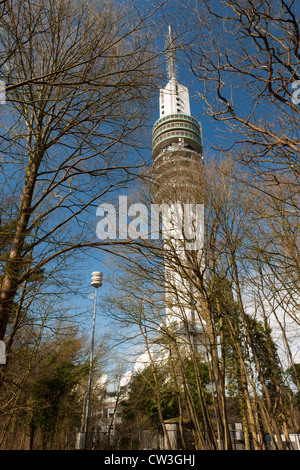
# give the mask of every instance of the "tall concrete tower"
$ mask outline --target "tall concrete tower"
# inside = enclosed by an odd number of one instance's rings
[[[201,325],[196,316],[194,292],[195,288],[191,274],[191,261],[201,263],[203,252],[204,222],[204,183],[202,149],[202,134],[201,127],[195,118],[191,116],[188,89],[179,83],[177,78],[176,47],[170,25],[167,41],[167,68],[168,82],[165,87],[160,90],[159,102],[160,116],[153,126],[152,139],[153,173],[154,202],[163,210],[165,266],[166,318],[167,325],[180,335],[189,335],[194,338],[201,333]]]

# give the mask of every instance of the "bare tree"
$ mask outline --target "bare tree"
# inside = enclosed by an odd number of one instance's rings
[[[94,2],[28,0],[24,2],[10,2],[7,14],[0,18],[1,25],[0,44],[6,60],[2,75],[7,85],[7,104],[6,121],[2,120],[1,152],[2,156],[1,183],[14,202],[12,208],[5,211],[2,218],[16,220],[8,255],[3,267],[0,307],[0,338],[3,339],[16,295],[21,285],[46,266],[56,265],[67,255],[90,246],[100,248],[102,243],[95,236],[95,209],[100,198],[136,177],[135,169],[140,161],[139,152],[143,147],[138,139],[149,108],[149,95],[156,72],[155,53],[150,52],[151,36],[147,21],[151,16],[151,11],[144,20],[127,9],[121,10],[110,3]],[[137,149],[136,158],[127,158],[129,150]]]
[[[299,134],[298,125],[299,107],[295,99],[293,83],[299,79],[299,23],[296,2],[283,0],[260,2],[255,0],[247,2],[236,0],[212,3],[204,1],[196,14],[198,19],[200,43],[191,50],[191,65],[196,76],[201,80],[203,91],[201,97],[207,106],[207,112],[217,120],[226,124],[232,133],[231,142],[222,144],[224,149],[233,143],[242,159],[252,167],[254,171],[260,169],[265,171],[265,179],[271,181],[275,177],[274,170],[279,170],[295,178],[299,170]]]
[[[122,250],[123,259],[117,274],[118,299],[113,301],[114,317],[125,325],[134,325],[147,331],[147,347],[159,344],[164,355],[155,357],[155,361],[163,363],[169,357],[169,372],[177,386],[179,401],[183,407],[181,415],[193,423],[197,449],[232,448],[233,443],[228,429],[233,419],[229,406],[229,397],[233,397],[238,403],[238,419],[242,421],[246,448],[266,449],[265,434],[269,432],[274,448],[283,449],[285,444],[289,446],[289,432],[294,432],[295,428],[287,399],[289,386],[285,379],[284,368],[275,345],[276,338],[273,334],[275,312],[266,305],[272,296],[273,285],[265,274],[269,267],[267,258],[259,257],[260,247],[269,242],[263,230],[265,213],[258,213],[262,203],[260,191],[250,191],[247,182],[240,181],[241,169],[229,159],[217,164],[211,161],[206,168],[206,182],[205,243],[202,261],[187,250],[185,261],[178,257],[178,245],[175,251],[163,249],[162,245],[148,240],[140,240],[141,245]],[[208,405],[203,396],[200,371],[196,368],[197,403],[201,404],[201,418],[196,409],[196,402],[186,375],[184,358],[189,357],[195,365],[198,357],[194,339],[200,347],[202,360],[207,364],[210,377],[212,405]],[[186,293],[184,285],[172,283],[172,278],[166,278],[163,271],[166,266],[176,270],[192,286],[190,291],[191,301],[195,307],[195,318],[203,328],[203,332],[195,338],[194,325],[185,315]],[[165,310],[175,307],[179,319],[183,326],[180,331],[165,318]],[[143,302],[143,315],[136,315],[136,309],[139,302]],[[264,235],[261,239],[257,231],[258,223]],[[283,337],[288,345],[290,341],[283,328]],[[164,296],[165,290],[172,292],[172,296]],[[121,270],[125,271],[124,281],[120,275]],[[252,177],[242,172],[243,179]],[[274,234],[269,231],[271,241]],[[263,265],[264,272],[258,270]]]

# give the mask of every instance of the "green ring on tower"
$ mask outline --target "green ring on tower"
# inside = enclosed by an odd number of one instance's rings
[[[157,120],[153,126],[152,135],[152,153],[154,157],[167,147],[173,143],[180,142],[180,139],[184,139],[184,144],[193,150],[200,153],[202,152],[202,134],[200,126],[196,119],[191,116],[181,113],[168,115]]]

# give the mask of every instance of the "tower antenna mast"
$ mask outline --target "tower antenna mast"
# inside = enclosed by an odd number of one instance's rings
[[[169,25],[169,29],[166,44],[167,67],[167,71],[168,79],[171,80],[176,80],[177,82],[177,73],[176,52],[176,47],[173,33],[172,28],[170,23]]]

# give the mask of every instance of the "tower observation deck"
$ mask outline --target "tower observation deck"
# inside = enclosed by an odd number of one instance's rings
[[[168,83],[160,92],[160,116],[153,126],[152,137],[153,174],[154,192],[155,203],[168,202],[187,202],[203,203],[203,189],[202,130],[200,125],[190,112],[189,93],[186,87],[178,83],[175,58],[175,47],[171,27],[169,33],[167,42],[168,52],[167,68],[168,74]]]

